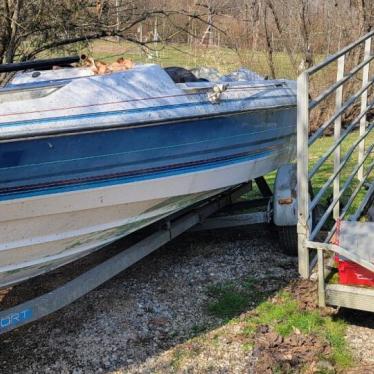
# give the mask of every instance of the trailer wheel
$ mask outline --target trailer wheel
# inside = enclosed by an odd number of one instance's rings
[[[277,230],[280,244],[282,252],[283,252],[288,255],[293,256],[297,256],[298,254],[298,243],[297,230],[296,226],[277,226]]]

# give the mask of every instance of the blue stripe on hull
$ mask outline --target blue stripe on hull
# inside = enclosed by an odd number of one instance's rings
[[[206,119],[136,128],[63,136],[52,136],[47,138],[3,143],[0,149],[0,200],[113,184],[124,183],[216,167],[266,156],[273,152],[288,148],[290,137],[296,133],[296,110],[288,108],[282,110],[249,112]]]

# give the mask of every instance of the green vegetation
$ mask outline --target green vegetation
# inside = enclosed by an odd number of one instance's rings
[[[192,327],[191,331],[194,336],[197,335],[198,335],[206,331],[208,327],[209,326],[197,324]]]
[[[314,165],[334,143],[334,139],[331,135],[330,137],[324,137],[316,142],[310,149],[310,166]],[[313,187],[317,192],[332,174],[333,172],[333,154],[322,167],[313,179]],[[341,186],[350,175],[357,164],[358,158],[358,146],[350,158],[346,165],[343,169],[341,175]],[[341,149],[342,159],[358,138],[359,136],[358,130],[350,134],[342,143]],[[343,202],[348,200],[357,185],[357,181],[355,178],[352,184],[343,195]],[[365,191],[361,191],[358,195],[352,207],[352,210],[356,210],[361,200],[365,194]],[[374,140],[374,132],[371,132],[366,139],[366,144],[373,144]],[[332,186],[325,195],[322,203],[326,202],[327,197],[332,194]],[[369,156],[365,165],[366,166],[374,160]]]
[[[279,350],[289,357],[302,357],[306,351],[310,357],[298,363],[297,372],[303,372],[312,361],[317,364],[325,362],[328,367],[319,369],[318,373],[329,373],[329,365],[339,372],[353,366],[354,360],[345,338],[347,325],[344,321],[335,316],[322,315],[319,309],[309,310],[303,309],[296,298],[297,290],[294,294],[282,290],[270,299],[268,293],[260,291],[261,287],[259,283],[250,278],[246,280],[226,282],[213,285],[206,290],[212,301],[208,304],[207,312],[221,319],[216,329],[211,332],[212,324],[207,331],[201,326],[193,327],[194,333],[199,333],[173,350],[170,359],[170,366],[177,372],[183,370],[194,362],[201,362],[204,366],[204,359],[209,351],[215,357],[220,357],[230,344],[241,347],[243,354],[250,355],[253,349],[260,349],[260,353],[265,350],[265,354],[258,358],[266,361],[273,351]],[[274,367],[273,372],[283,373],[285,369],[284,363],[292,358],[280,358],[278,372]]]
[[[178,369],[181,365],[181,364],[184,359],[184,358],[188,357],[189,353],[187,350],[181,349],[177,349],[173,352],[173,356],[171,361],[171,365],[174,369]]]
[[[221,73],[227,73],[244,66],[260,74],[265,75],[269,74],[265,52],[258,51],[242,50],[237,51],[229,48],[221,47],[215,47],[207,48],[206,46],[181,44],[155,45],[148,50],[128,42],[122,42],[103,40],[99,40],[92,43],[88,49],[84,49],[80,52],[91,55],[98,59],[106,61],[112,61],[121,56],[125,56],[139,63],[157,63],[163,66],[181,66],[189,68],[204,66],[217,68]],[[274,61],[276,68],[276,73],[278,77],[296,79],[296,73],[290,63],[288,56],[282,52],[276,52],[274,55]]]
[[[254,315],[250,315],[246,320],[245,334],[249,335],[253,334],[258,326],[263,325],[270,325],[280,335],[285,337],[290,335],[293,331],[297,330],[306,335],[313,334],[327,341],[331,348],[331,354],[329,358],[338,368],[345,368],[351,366],[353,361],[352,356],[345,341],[346,325],[344,321],[327,316],[322,316],[318,310],[309,311],[301,310],[297,303],[291,295],[283,292],[279,296],[277,303],[266,301],[258,306]]]
[[[324,136],[316,141],[310,149],[310,171],[313,166],[326,152],[334,143],[334,136]],[[314,191],[316,194],[333,173],[333,154],[320,169],[315,176],[312,181]],[[341,187],[357,165],[358,157],[358,146],[357,149],[354,151],[346,165],[343,169],[341,175]],[[359,132],[355,131],[348,136],[343,142],[341,148],[342,159],[349,149],[359,137]],[[355,177],[351,185],[343,195],[342,200],[344,204],[351,196],[358,183],[357,179]],[[362,188],[353,203],[350,212],[354,212],[357,208],[365,195],[366,191]],[[248,199],[261,197],[261,195],[256,185],[254,183],[254,189],[244,197]],[[331,185],[321,200],[321,205],[326,205],[332,195],[333,189]],[[265,177],[271,189],[273,187],[276,175],[276,172],[272,172]],[[374,143],[374,132],[371,132],[366,139],[366,144],[369,145]],[[364,165],[366,167],[374,160],[370,155]]]
[[[264,301],[268,294],[259,292],[256,288],[253,280],[247,280],[238,285],[227,283],[211,286],[208,290],[208,294],[215,300],[208,304],[208,312],[213,315],[222,319],[227,323],[232,324],[241,323],[236,317],[240,314],[246,312],[255,303],[259,305],[244,317],[244,324],[242,331],[246,339],[242,346],[244,350],[251,350],[253,346],[251,339],[260,326],[268,326],[280,335],[286,337],[295,332],[303,334],[316,336],[329,344],[331,348],[331,354],[325,358],[332,362],[338,368],[346,368],[351,366],[353,362],[352,356],[345,340],[346,326],[345,321],[328,316],[322,316],[319,310],[302,310],[292,295],[286,292],[281,291],[274,301]]]
[[[248,309],[252,305],[259,302],[265,298],[269,294],[259,292],[256,288],[253,280],[249,278],[239,286],[231,282],[215,285],[208,288],[208,294],[216,300],[208,304],[208,312],[216,317],[227,321],[239,315]]]
[[[226,319],[230,319],[246,310],[249,304],[249,299],[246,294],[242,291],[237,289],[231,285],[225,285],[211,290],[215,295],[216,300],[212,303],[208,305],[208,311],[215,316],[219,318]]]
[[[173,351],[172,359],[171,361],[171,365],[174,370],[178,370],[182,365],[184,361],[184,360],[198,356],[201,352],[201,347],[199,343],[195,341],[190,341],[186,347],[179,347]]]

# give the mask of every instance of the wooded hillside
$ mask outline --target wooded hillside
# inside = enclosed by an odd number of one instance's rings
[[[78,42],[85,43],[91,40],[108,36],[116,36],[144,46],[155,42],[170,43],[195,43],[212,46],[224,46],[239,51],[246,49],[266,52],[269,74],[274,75],[273,53],[281,51],[286,53],[295,72],[312,64],[317,56],[330,54],[372,28],[374,13],[374,2],[367,0],[188,0],[53,0],[0,0],[0,63],[29,59],[47,50],[66,48]]]

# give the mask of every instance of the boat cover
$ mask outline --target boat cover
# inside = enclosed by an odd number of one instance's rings
[[[10,137],[14,134],[43,133],[47,131],[63,129],[72,130],[86,126],[92,128],[96,126],[101,128],[114,125],[138,124],[165,120],[189,118],[193,116],[199,116],[246,111],[256,109],[295,106],[295,83],[288,81],[274,81],[228,82],[217,106],[208,100],[208,91],[212,91],[217,83],[209,82],[200,82],[185,84],[176,84],[160,66],[151,64],[149,65],[138,65],[133,69],[127,71],[98,76],[76,77],[73,69],[64,69],[53,71],[42,71],[34,78],[28,73],[28,84],[25,77],[17,79],[17,85],[0,90],[0,137]],[[61,79],[49,81],[55,71]],[[21,94],[28,93],[22,100]]]

